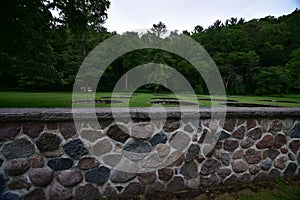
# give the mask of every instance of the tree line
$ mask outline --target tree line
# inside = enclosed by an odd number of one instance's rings
[[[3,28],[0,34],[1,39],[0,52],[0,85],[2,90],[9,89],[28,89],[37,91],[50,90],[71,90],[78,70],[83,60],[96,45],[108,38],[118,34],[114,32],[108,32],[104,23],[107,18],[107,10],[111,3],[107,0],[5,0],[0,8],[0,23]],[[270,16],[264,18],[247,21],[243,19],[231,18],[223,22],[218,20],[206,29],[197,24],[192,32],[184,31],[180,34],[176,30],[167,35],[163,40],[171,40],[177,36],[183,34],[191,37],[205,48],[217,65],[222,76],[227,94],[258,95],[300,93],[300,10],[296,9],[291,14],[277,18]],[[130,69],[136,66],[151,62],[164,64],[172,67],[185,76],[197,93],[208,93],[207,89],[201,76],[191,64],[177,55],[154,49],[142,49],[125,54],[114,61],[106,70],[100,81],[97,90],[102,91],[108,91],[112,90],[117,81]],[[132,32],[124,33],[146,40],[166,34],[167,27],[163,22],[159,22],[147,33],[142,36]],[[172,78],[162,70],[155,72],[149,72],[149,79],[158,76],[165,80]],[[164,90],[160,85],[150,84],[143,87],[143,89]],[[58,15],[53,15],[54,9]]]

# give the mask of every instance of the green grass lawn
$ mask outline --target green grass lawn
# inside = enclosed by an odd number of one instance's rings
[[[175,195],[171,194],[158,193],[146,195],[142,195],[138,198],[134,199],[146,200],[150,199],[163,200],[167,199],[172,200],[236,200],[300,200],[300,176],[296,176],[292,178],[278,178],[274,180],[255,182],[245,183],[241,183],[234,185],[230,185],[218,186],[210,188],[203,188],[199,190],[188,190],[179,192]]]
[[[226,192],[214,192],[209,195],[204,195],[192,199],[197,200],[209,200],[213,199],[218,200],[300,200],[300,185],[299,180],[293,180],[295,181],[280,179],[276,179],[278,180],[273,180],[272,179],[273,183],[267,182],[257,183],[245,185],[244,188],[238,190]],[[275,182],[279,180],[281,182]]]
[[[39,108],[68,107],[72,107],[72,92],[48,92],[42,93],[20,92],[6,92],[0,92],[0,108],[8,108],[35,107]],[[264,104],[277,106],[292,107],[300,107],[300,95],[289,95],[287,96],[227,96],[227,100],[235,100],[241,103],[247,103]],[[124,107],[128,105],[127,103],[129,102],[129,106],[134,107],[149,107],[154,105],[149,103],[149,102],[157,100],[152,98],[175,98],[175,95],[171,94],[162,94],[142,93],[136,93],[130,98],[124,98],[130,96],[129,94],[123,93],[119,94],[122,98],[115,98],[115,100],[119,100],[123,102],[113,104],[113,106],[120,107]],[[203,107],[207,107],[211,106],[210,95],[198,95],[197,98],[206,99],[209,100],[199,100],[200,106]],[[191,94],[178,95],[179,101],[190,102],[194,99]],[[106,99],[111,96],[111,93],[100,92],[96,94],[96,100],[102,100]],[[110,107],[110,104],[96,104],[96,107]],[[296,103],[291,103],[275,102],[277,101],[292,101]],[[218,101],[212,103],[214,106],[218,106],[220,102]],[[84,107],[89,106],[89,104],[77,104]],[[261,100],[271,100],[274,102],[267,102]],[[81,99],[85,100],[84,93]],[[212,97],[213,99],[217,99],[219,97]],[[173,104],[168,106],[174,106]]]

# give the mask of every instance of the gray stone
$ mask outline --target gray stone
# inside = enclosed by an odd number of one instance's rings
[[[204,141],[208,133],[209,135],[210,133],[210,131],[206,129],[204,129],[199,140],[198,141],[199,144],[202,144]]]
[[[213,155],[214,157],[219,160],[221,159],[221,152],[224,152],[220,149],[214,149],[213,152],[214,150]],[[210,157],[211,157],[211,156],[210,155]]]
[[[131,130],[131,136],[137,139],[150,139],[154,132],[154,128],[155,128],[153,124],[148,122],[143,122],[141,123],[133,124]]]
[[[244,156],[244,151],[241,149],[239,149],[235,151],[232,156],[234,158],[232,159],[237,159],[242,158],[243,154]]]
[[[273,160],[281,153],[277,150],[275,149],[269,149],[268,153],[268,157]]]
[[[217,174],[223,179],[224,179],[232,173],[231,169],[229,168],[221,168],[219,169]]]
[[[185,159],[186,162],[190,162],[195,159],[195,158],[199,156],[200,150],[200,146],[197,144],[191,144],[188,149],[186,154]]]
[[[293,128],[290,133],[291,138],[300,138],[300,123],[297,123]]]
[[[227,153],[221,153],[221,158],[220,158],[223,165],[228,166],[229,166],[230,162],[230,155]]]
[[[237,176],[234,174],[233,174],[227,178],[224,182],[224,185],[231,185],[236,184],[236,183],[238,180]]]
[[[169,181],[171,182],[167,185],[166,190],[168,192],[178,192],[185,189],[184,180],[182,177],[176,176],[175,176],[172,181]]]
[[[99,124],[101,128],[102,129],[106,129],[104,128],[109,127],[109,125],[111,125],[114,121],[115,120],[111,119],[98,118],[97,128]],[[94,126],[89,122],[92,127]],[[98,112],[97,116],[99,114]]]
[[[31,186],[30,185],[26,179],[27,178],[21,177],[19,177],[14,179],[8,184],[8,188],[12,190],[24,189],[28,190]]]
[[[283,169],[286,167],[287,157],[285,156],[282,156],[278,157],[278,158],[274,160],[274,165],[276,168]]]
[[[230,134],[224,131],[220,131],[222,132],[218,133],[219,135],[218,140],[221,141],[219,140],[224,140],[229,138],[232,136]]]
[[[172,167],[173,166],[179,166],[183,163],[184,159],[184,154],[180,151],[176,151],[172,153],[165,159],[164,164],[166,166]]]
[[[150,140],[151,141],[149,141],[152,146],[156,146],[158,144],[165,144],[168,138],[167,135],[165,135],[162,131],[158,133],[153,136]]]
[[[191,140],[191,138],[186,133],[179,131],[177,132],[171,136],[170,141],[169,139],[169,144],[174,148],[179,150],[183,150],[183,149],[187,148]]]
[[[60,147],[59,149],[52,151],[48,151],[44,152],[44,156],[48,158],[50,158],[61,157],[64,153],[64,152]]]
[[[111,151],[113,147],[111,142],[109,142],[111,141],[107,139],[103,139],[99,141],[94,144],[92,149],[92,153],[97,156],[100,156],[107,153]]]
[[[246,138],[242,140],[240,145],[241,145],[242,148],[246,148],[245,149],[250,147],[254,144],[254,140],[250,138]]]
[[[30,156],[34,154],[35,150],[34,145],[28,140],[24,138],[20,138],[22,139],[17,139],[9,143],[7,143],[3,146],[2,151],[3,154],[5,158],[10,159],[21,158],[25,158]]]
[[[170,149],[169,145],[165,144],[161,144],[157,146],[157,152],[159,156],[160,157],[162,158],[167,156],[168,154],[169,156],[170,150]]]
[[[32,168],[42,168],[44,165],[44,160],[42,155],[38,154],[35,154],[30,157],[31,159],[31,164]]]
[[[198,175],[197,177],[190,179],[186,181],[186,186],[189,188],[194,189],[196,189],[194,190],[199,189],[200,183],[200,179]]]
[[[190,179],[198,176],[198,166],[196,162],[194,161],[186,163],[181,167],[180,172],[186,179]]]
[[[261,152],[259,151],[254,150],[256,149],[248,149],[245,154],[244,156],[248,163],[251,164],[256,164],[260,162],[262,157]]]
[[[1,195],[4,190],[6,186],[6,184],[8,180],[8,178],[2,174],[0,174],[0,193]]]
[[[145,173],[142,173],[138,174],[138,181],[144,185],[148,185],[154,183],[156,180],[156,173],[154,172],[149,172]]]
[[[61,123],[59,127],[61,128],[59,128],[62,135],[66,140],[71,138],[75,136],[77,133],[76,126],[75,128],[74,122],[68,122],[70,123],[63,122],[65,123]]]
[[[38,137],[41,132],[42,132],[44,128],[44,124],[42,123],[26,123],[23,127],[23,133],[33,138],[34,138]]]
[[[289,163],[289,164],[284,172],[284,176],[287,177],[292,177],[296,172],[297,168],[297,164],[295,163]]]
[[[152,193],[161,192],[165,191],[164,185],[160,182],[157,181],[153,183],[148,185],[147,189],[147,193],[151,194]]]
[[[261,140],[256,143],[256,147],[259,149],[271,148],[272,147],[274,143],[274,139],[272,135],[265,135]]]
[[[249,171],[252,175],[256,174],[260,171],[260,167],[256,165],[251,165],[249,169]]]
[[[45,193],[43,189],[41,188],[35,188],[24,196],[24,200],[46,200]]]
[[[281,175],[280,171],[277,169],[272,169],[267,176],[268,179],[272,179],[279,178]]]
[[[49,121],[54,119],[58,119],[62,121],[68,121],[73,120],[72,109],[68,108],[55,109],[47,108],[49,109],[41,108],[21,108],[15,109],[6,108],[2,109],[1,108],[0,117],[1,120],[15,120],[19,121],[25,117],[27,121],[31,121],[44,120]],[[231,118],[245,118],[245,116],[251,116],[251,118],[261,118],[262,116],[274,119],[278,117],[283,118],[295,118],[299,117],[299,110],[294,108],[234,108],[228,108],[227,111],[226,117]],[[133,119],[145,120],[149,120],[149,108],[135,108],[130,110],[130,114]],[[174,109],[167,109],[167,113],[170,118],[175,119],[180,119],[183,113],[191,116],[190,110],[185,111],[180,108]],[[111,109],[97,109],[97,117],[99,118],[99,122],[103,121],[107,119],[111,121],[111,119],[108,119],[111,114]],[[210,109],[201,109],[201,118],[210,118],[211,114]],[[120,115],[125,117],[123,108],[116,108]],[[244,123],[245,119],[238,119],[238,125]],[[157,110],[154,114],[161,114],[161,111]],[[253,125],[256,126],[255,120]],[[43,114],[41,119],[41,113]],[[194,114],[191,115],[194,116]]]
[[[27,160],[23,159],[15,159],[10,161],[9,161],[4,168],[4,170],[7,174],[15,176],[23,174],[30,168],[30,164]]]
[[[178,129],[179,129],[180,125],[180,120],[173,120],[167,119],[167,121],[165,123],[163,128],[164,132],[172,132]]]
[[[49,167],[55,171],[57,171],[69,169],[73,166],[74,162],[72,159],[68,158],[54,158],[56,159],[49,160],[47,164]]]
[[[223,147],[225,151],[226,150],[230,152],[232,152],[238,148],[239,144],[237,140],[225,140],[224,143]]]
[[[80,135],[82,138],[87,140],[91,142],[94,142],[99,139],[105,136],[102,132],[103,131],[98,130],[84,129],[85,130],[81,130]]]
[[[20,200],[20,199],[19,195],[10,191],[6,191],[1,195],[0,196],[0,200]]]
[[[110,155],[105,155],[103,158],[103,162],[107,165],[111,167],[113,167],[117,166],[117,165],[120,161],[122,157],[122,155],[120,154],[108,154]]]
[[[139,167],[141,167],[143,163],[142,163],[145,159],[142,160],[138,162],[134,161],[132,161],[123,156],[120,162],[119,163],[114,169],[118,170],[119,168],[122,171],[126,172],[130,172],[134,173],[141,170],[141,168]]]
[[[245,131],[246,131],[244,126],[242,126],[240,127],[232,133],[232,137],[238,139],[243,139],[245,135]]]
[[[85,175],[85,179],[87,182],[94,183],[102,184],[106,183],[109,178],[110,174],[110,169],[106,167],[102,166],[101,167],[94,169],[92,169],[86,172]]]
[[[200,176],[200,185],[207,187],[212,186],[216,186],[220,184],[220,180],[219,177],[213,174],[206,176]]]
[[[72,192],[71,190],[67,190],[67,189],[59,185],[55,185],[51,186],[51,187],[49,191],[49,199],[52,200],[67,200],[72,199],[73,195],[72,196]]]
[[[110,180],[115,183],[124,183],[136,177],[136,174],[134,173],[130,173],[116,170],[112,170],[111,173]]]
[[[201,168],[201,174],[206,175],[213,173],[218,171],[221,165],[217,160],[213,159],[207,159],[203,164]]]
[[[91,184],[88,184],[81,186],[77,188],[75,194],[74,199],[77,200],[81,200],[85,199],[92,200],[101,200],[102,198],[99,191],[96,187]]]
[[[297,160],[297,161],[300,166],[300,153],[298,153]]]
[[[82,170],[86,170],[98,167],[100,164],[100,162],[96,159],[92,157],[85,157],[83,158],[79,161],[77,167],[78,165],[78,168]]]
[[[261,128],[256,128],[252,130],[251,130],[247,133],[247,137],[248,136],[254,139],[255,140],[257,140],[261,138],[262,137],[262,133]]]
[[[63,148],[66,154],[70,157],[76,160],[78,160],[84,155],[88,153],[87,149],[84,146],[83,142],[79,139],[74,139],[63,146]]]
[[[226,119],[224,123],[223,129],[227,130],[228,132],[232,132],[233,131],[235,127],[236,121],[235,119]]]
[[[163,169],[159,169],[158,172],[159,179],[163,181],[167,181],[171,180],[174,174],[174,173],[173,169],[167,168],[161,168]]]
[[[268,131],[274,134],[282,130],[283,125],[282,124],[279,120],[275,120],[271,122],[270,127]]]
[[[256,121],[251,119],[249,120],[247,120],[247,128],[248,130],[254,128],[256,125]]]
[[[58,128],[58,123],[56,122],[48,122],[46,125],[46,129],[51,130],[57,130]]]
[[[32,169],[29,173],[29,177],[32,183],[37,186],[45,186],[52,182],[53,176],[53,171],[48,169],[40,168],[35,168],[37,169]]]
[[[234,172],[239,173],[245,172],[248,168],[247,162],[241,159],[237,159],[239,160],[234,160],[232,163],[232,168]]]
[[[123,150],[123,154],[128,158],[131,160],[139,160],[143,158],[152,151],[152,147],[148,142],[140,140],[136,140],[134,139],[132,140],[127,142],[124,147]]]
[[[51,133],[43,133],[38,139],[36,142],[36,144],[38,148],[41,152],[51,151],[55,150],[59,148],[61,143],[61,139],[55,134]]]
[[[287,141],[287,137],[285,135],[281,134],[276,134],[275,136],[274,143],[273,147],[276,148],[280,148],[284,145],[285,145]]]
[[[294,124],[294,120],[289,118],[290,119],[286,119],[282,121],[283,126],[283,130],[286,131],[287,130],[291,130]]]
[[[161,166],[161,161],[157,153],[150,153],[149,155],[144,158],[141,162],[142,167],[145,168],[155,168],[159,166]]]
[[[0,142],[4,142],[8,140],[12,140],[16,138],[15,137],[19,134],[20,130],[21,129],[20,124],[16,123],[10,123],[6,122],[4,123],[0,123]]]
[[[261,166],[262,169],[265,170],[269,170],[271,168],[272,164],[272,160],[270,158],[266,158],[266,159],[262,161]]]
[[[294,140],[289,143],[289,147],[294,154],[298,154],[297,153],[300,147],[300,140]]]
[[[120,125],[113,125],[108,129],[107,134],[108,136],[114,140],[122,143],[126,142],[129,137],[130,137],[128,133],[129,133],[128,129],[124,126]]]
[[[184,126],[184,131],[185,131],[189,133],[193,133],[194,131],[194,130],[191,125],[187,124],[188,125]]]
[[[146,187],[137,182],[131,182],[133,183],[129,183],[125,188],[122,194],[122,195],[126,196],[130,196],[140,194],[144,194],[145,188]]]
[[[77,185],[79,183],[83,180],[83,176],[80,171],[74,170],[72,171],[67,171],[62,173],[57,176],[57,181],[64,186],[70,187],[73,186]]]

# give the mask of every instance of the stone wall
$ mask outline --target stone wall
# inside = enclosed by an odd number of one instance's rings
[[[130,112],[134,122],[124,122],[116,124],[109,109],[97,109],[98,120],[101,128],[96,131],[89,122],[84,123],[78,128],[80,134],[75,127],[70,109],[0,109],[0,199],[60,199],[97,199],[101,197],[124,196],[148,193],[161,192],[172,193],[188,189],[197,189],[220,185],[228,185],[276,178],[281,176],[290,177],[300,173],[300,109],[274,108],[238,108],[228,110],[224,126],[220,127],[220,120],[210,120],[210,109],[200,109],[201,116],[200,123],[192,117],[184,122],[180,120],[181,112],[177,110],[167,110],[167,121],[149,121],[149,115],[147,109],[134,109]],[[216,145],[211,152],[204,155],[202,145],[205,136],[211,133],[211,127],[216,127],[219,131]],[[129,158],[141,166],[151,170],[132,172],[125,172],[116,167],[122,165],[122,156]],[[135,163],[125,163],[129,168]],[[93,153],[89,152],[93,143]],[[125,112],[121,108],[119,113]]]

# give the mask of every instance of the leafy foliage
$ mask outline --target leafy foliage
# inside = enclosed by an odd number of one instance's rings
[[[71,90],[78,70],[83,60],[96,45],[117,33],[109,33],[103,25],[108,16],[107,11],[110,5],[109,0],[4,0],[0,10],[0,24],[3,29],[0,33],[0,86],[5,87],[25,87],[34,90]],[[231,18],[224,22],[217,20],[205,30],[202,26],[197,25],[192,32],[183,31],[183,35],[188,35],[203,46],[215,61],[222,75],[226,91],[230,94],[267,94],[300,93],[300,10],[296,9],[292,14],[277,18],[270,16],[260,19],[254,19],[247,22],[243,19]],[[201,93],[208,93],[203,79],[197,71],[190,63],[178,56],[171,53],[154,49],[141,49],[129,53],[118,58],[107,68],[98,85],[98,90],[107,91],[112,90],[116,82],[129,70],[136,66],[151,63],[157,63],[172,67],[186,77],[196,92]],[[142,36],[141,40],[155,42],[162,40],[176,40],[176,36],[181,35],[176,30],[167,35],[167,27],[162,21],[154,25],[149,32]],[[173,77],[162,67],[159,71],[149,71],[149,81],[159,78],[161,82],[167,81]],[[153,84],[144,87],[155,91],[166,89],[163,87]],[[124,34],[135,37],[141,37],[136,33],[128,32]],[[87,76],[94,77],[96,72],[92,71]],[[58,16],[52,16],[53,9],[57,12]],[[125,90],[129,87],[126,79]]]

